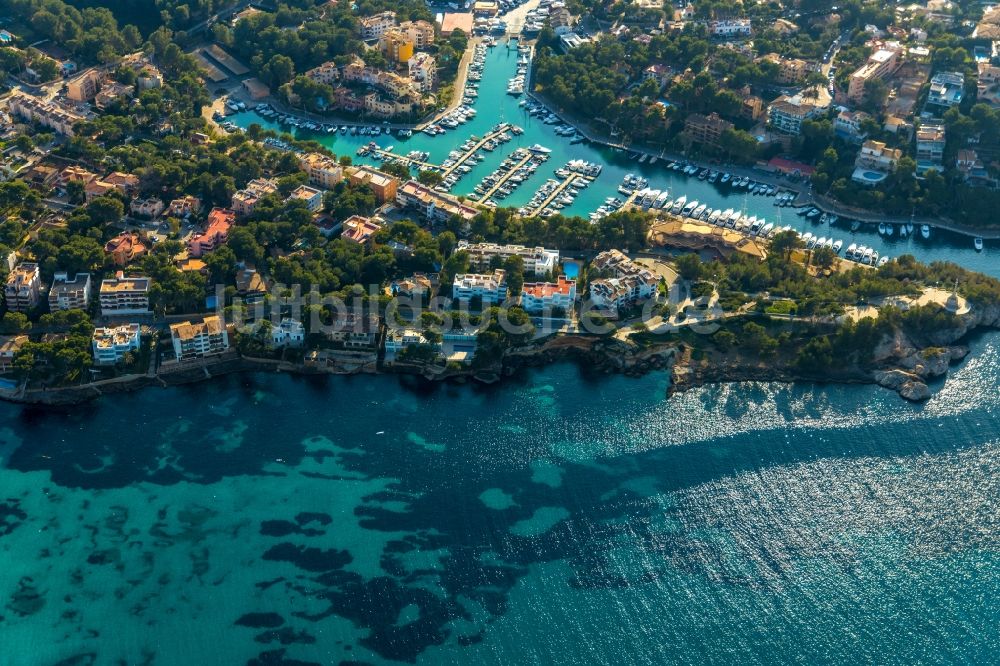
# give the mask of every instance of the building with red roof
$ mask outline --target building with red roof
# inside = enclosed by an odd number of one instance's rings
[[[560,275],[556,283],[548,282],[525,283],[522,287],[521,296],[521,304],[523,309],[529,312],[537,312],[555,308],[560,308],[567,311],[573,308],[577,297],[576,282],[569,279],[564,275]]]
[[[769,159],[768,168],[773,171],[779,172],[788,175],[794,175],[802,177],[809,177],[815,172],[815,168],[804,163],[779,157]]]
[[[235,211],[216,207],[209,213],[206,227],[204,231],[194,235],[188,242],[188,250],[191,257],[198,258],[224,244],[228,238],[228,233],[236,219]]]

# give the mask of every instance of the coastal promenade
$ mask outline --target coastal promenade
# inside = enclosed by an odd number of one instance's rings
[[[415,131],[421,131],[425,128],[438,122],[461,106],[465,94],[465,90],[468,79],[468,70],[474,56],[475,48],[482,40],[477,37],[470,37],[467,43],[467,47],[459,64],[458,69],[452,91],[452,97],[447,106],[434,114],[429,118],[422,121],[411,127]]]

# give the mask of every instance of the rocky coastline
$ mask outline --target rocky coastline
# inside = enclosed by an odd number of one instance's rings
[[[78,405],[104,396],[154,387],[167,387],[213,380],[220,376],[237,373],[282,372],[303,375],[380,373],[417,376],[427,381],[498,383],[526,368],[540,367],[563,361],[577,362],[594,374],[619,374],[638,377],[654,371],[670,371],[669,396],[709,384],[759,381],[858,384],[875,384],[896,392],[907,401],[922,402],[933,396],[929,384],[946,376],[950,368],[970,354],[969,347],[960,343],[975,331],[1000,328],[1000,307],[978,309],[959,317],[958,327],[930,335],[918,343],[898,331],[875,348],[872,363],[866,367],[845,367],[820,374],[809,373],[779,359],[762,359],[747,350],[736,350],[724,355],[698,354],[684,342],[669,342],[640,346],[615,338],[567,334],[508,350],[501,360],[487,367],[452,369],[435,366],[403,365],[373,369],[340,370],[268,359],[234,356],[167,372],[127,376],[84,385],[0,392],[0,400],[27,405],[60,407]]]

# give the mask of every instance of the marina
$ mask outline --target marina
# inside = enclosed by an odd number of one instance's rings
[[[548,180],[527,205],[521,209],[522,214],[529,216],[551,216],[563,209],[571,206],[581,191],[587,188],[600,173],[600,166],[574,160],[554,173],[563,180]]]
[[[501,164],[499,169],[488,176],[477,186],[471,198],[487,205],[496,205],[493,198],[505,198],[509,195],[535,172],[549,157],[549,151],[540,147],[533,149],[518,148]]]
[[[526,95],[519,99],[505,93],[508,81],[516,72],[519,55],[517,49],[497,48],[485,50],[477,97],[472,109],[479,112],[462,126],[473,135],[484,136],[501,121],[522,128],[522,134],[511,133],[510,150],[539,144],[550,148],[550,162],[563,165],[575,159],[601,164],[603,169],[591,187],[582,189],[570,204],[558,210],[561,215],[578,215],[595,221],[620,207],[632,191],[623,194],[618,188],[628,173],[645,180],[648,187],[671,192],[673,199],[685,195],[715,210],[746,210],[748,217],[757,216],[777,225],[776,209],[783,209],[781,223],[799,232],[843,240],[842,252],[853,243],[873,249],[880,257],[913,254],[923,261],[953,261],[973,270],[1000,276],[1000,267],[992,258],[997,245],[987,238],[978,252],[971,238],[941,229],[928,229],[926,236],[917,224],[912,234],[900,235],[898,226],[893,235],[879,235],[877,225],[847,218],[795,215],[803,206],[795,199],[794,182],[784,186],[771,174],[753,175],[753,169],[727,173],[726,166],[712,166],[701,179],[702,169],[684,160],[664,156],[639,164],[636,151],[622,151],[578,138],[580,133]],[[232,114],[227,120],[242,128],[254,123],[322,143],[338,154],[354,155],[358,148],[373,141],[382,147],[395,144],[394,155],[415,151],[427,152],[426,163],[441,165],[462,142],[454,140],[451,129],[440,135],[414,131],[411,137],[376,136],[337,132],[329,134],[283,124],[249,110]],[[473,196],[475,187],[498,168],[509,153],[485,152],[483,161],[467,164],[471,170],[451,190],[453,194]],[[539,169],[502,201],[504,205],[527,210],[529,202],[552,175]],[[357,163],[379,164],[378,154],[370,154],[356,159]],[[711,170],[717,171],[714,183]]]

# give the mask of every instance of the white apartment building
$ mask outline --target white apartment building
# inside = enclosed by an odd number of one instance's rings
[[[290,347],[302,347],[305,339],[305,330],[303,325],[300,321],[289,318],[283,318],[277,326],[273,326],[271,330],[271,343],[273,348]]]
[[[640,300],[652,297],[658,284],[657,275],[635,263],[620,251],[615,249],[599,253],[592,262],[593,269],[610,271],[613,277],[594,280],[590,286],[590,299],[597,307],[619,309]]]
[[[8,274],[5,286],[5,301],[8,310],[18,312],[27,312],[37,307],[40,299],[41,285],[39,266],[32,262],[23,262]]]
[[[617,310],[630,305],[642,299],[650,298],[654,292],[655,284],[650,284],[636,277],[627,277],[625,278],[605,278],[594,280],[590,286],[590,298],[593,304],[598,307]]]
[[[103,316],[141,315],[150,314],[149,305],[149,291],[151,279],[147,277],[125,277],[120,270],[113,279],[106,279],[102,281],[99,293],[99,300]]]
[[[126,354],[130,352],[137,352],[140,348],[140,326],[137,322],[111,327],[105,327],[95,328],[92,339],[92,348],[95,365],[113,365],[122,361]]]
[[[815,104],[806,100],[801,94],[792,96],[781,96],[768,106],[768,119],[771,125],[778,131],[792,135],[800,135],[802,123],[807,119],[814,117],[820,113],[823,109]]]
[[[66,272],[56,272],[54,276],[53,283],[48,298],[50,311],[74,309],[86,309],[89,303],[89,296],[91,288],[91,275],[87,273],[76,273],[71,280]]]
[[[171,325],[170,328],[172,344],[178,362],[225,352],[229,347],[229,342],[227,330],[220,317],[215,315],[205,317],[199,322],[194,323],[187,321]]]
[[[510,244],[502,245],[495,243],[479,243],[471,244],[466,241],[460,241],[457,249],[466,251],[469,255],[470,267],[475,270],[480,271],[489,269],[495,256],[504,261],[515,256],[521,257],[523,261],[525,274],[532,274],[536,276],[546,276],[553,272],[559,264],[560,255],[558,250],[549,250],[539,246],[532,248],[520,245]]]
[[[15,91],[9,99],[9,109],[11,113],[30,121],[36,122],[66,136],[73,136],[74,132],[73,126],[85,118],[62,108],[56,105],[17,91]]]
[[[506,298],[507,289],[504,270],[495,270],[492,275],[480,274],[457,274],[454,279],[452,289],[453,298],[460,301],[467,301],[477,297],[481,299],[484,305],[502,303]]]
[[[360,19],[359,26],[361,37],[365,40],[371,40],[380,38],[391,29],[396,26],[396,12],[386,11],[370,17]]]
[[[408,69],[408,76],[417,86],[421,93],[428,93],[432,92],[436,83],[436,62],[433,56],[424,52],[417,52],[407,61]]]
[[[730,38],[748,36],[752,34],[751,23],[749,19],[728,19],[713,21],[708,24],[709,33],[714,37],[725,38]]]

